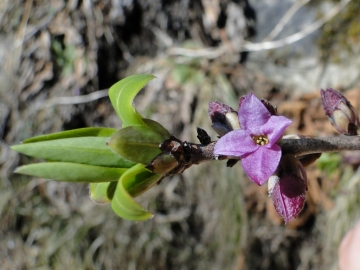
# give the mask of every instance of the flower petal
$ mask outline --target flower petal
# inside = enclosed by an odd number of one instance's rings
[[[270,112],[267,109],[259,99],[251,93],[252,94],[247,95],[241,103],[238,113],[239,120],[241,128],[250,130],[252,134],[256,135],[260,135],[260,128],[268,121],[271,116]]]
[[[243,156],[241,162],[243,168],[246,173],[252,181],[259,185],[264,184],[268,179],[276,170],[279,164],[281,156],[281,149],[278,145],[274,145],[269,147],[260,146],[255,152],[248,155]]]
[[[297,216],[304,206],[306,195],[306,181],[300,177],[294,177],[288,175],[282,178],[279,182],[276,183],[272,191],[272,196],[274,205],[276,210],[280,216],[284,219],[286,223],[292,218]]]
[[[220,155],[235,156],[239,157],[245,154],[248,154],[253,152],[260,147],[255,144],[250,135],[249,131],[240,129],[241,130],[235,130],[228,133],[221,137],[215,145],[214,150],[214,155]]]
[[[261,134],[264,134],[268,136],[269,142],[270,145],[274,145],[279,139],[283,134],[285,130],[292,122],[292,121],[287,118],[283,116],[271,116],[269,120],[261,127]]]

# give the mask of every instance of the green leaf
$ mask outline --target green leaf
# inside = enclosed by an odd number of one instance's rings
[[[103,183],[90,183],[90,198],[94,200],[94,201],[98,203],[103,204],[111,202],[111,200],[107,195],[107,190],[111,182],[107,182]]]
[[[165,174],[169,172],[173,169],[179,164],[177,160],[171,155],[167,154],[163,154],[159,155],[152,161],[150,165],[147,166],[148,169],[151,169],[152,172],[160,174]]]
[[[101,128],[91,127],[89,128],[83,128],[71,130],[44,135],[39,136],[30,138],[23,141],[23,144],[44,141],[60,139],[79,137],[109,137],[113,135],[116,131],[116,129],[110,128]]]
[[[153,215],[144,209],[140,204],[135,201],[129,193],[129,191],[134,195],[139,195],[157,183],[161,179],[162,175],[155,174],[144,168],[144,165],[138,164],[131,168],[125,173],[121,177],[116,189],[113,199],[111,203],[112,208],[116,214],[125,219],[133,221],[143,221],[148,219],[152,217]]]
[[[48,161],[56,161],[78,163],[91,165],[111,167],[126,168],[133,166],[134,163],[120,156],[112,151],[106,144],[108,137],[76,137],[74,138],[41,141],[39,142],[28,143],[12,146],[12,149],[21,153],[38,158],[44,159]]]
[[[159,144],[163,141],[163,137],[161,135],[146,127],[136,126],[130,126],[121,129],[112,136],[108,142],[108,146],[112,148],[115,152],[126,158],[135,162],[145,164],[149,164],[155,157],[161,153],[159,146]]]
[[[143,118],[143,121],[146,123],[147,127],[155,132],[161,137],[162,141],[169,138],[171,135],[168,130],[164,128],[161,124],[153,120],[149,119]]]
[[[115,182],[110,182],[107,189],[107,197],[111,200],[112,200],[115,193],[116,188],[119,181],[113,181]]]
[[[129,169],[125,168],[113,168],[80,164],[71,163],[65,162],[48,162],[44,163],[38,163],[34,164],[26,165],[16,168],[15,173],[50,179],[67,182],[77,182],[98,183],[105,182],[118,181],[121,175],[122,175]]]
[[[90,197],[96,202],[102,204],[108,203],[112,200],[118,181],[113,181],[115,182],[97,183],[90,183]]]
[[[109,90],[109,97],[114,108],[117,114],[121,120],[123,127],[130,126],[144,126],[145,124],[143,121],[142,117],[136,110],[133,106],[133,100],[139,91],[151,80],[155,78],[153,75],[145,74],[140,74],[138,75],[133,75],[126,78],[113,85]]]
[[[133,197],[136,197],[140,195],[158,183],[158,182],[162,177],[162,175],[154,173],[151,171],[147,169],[142,164],[138,164],[131,168],[131,169],[121,180],[120,178],[120,182],[128,193]]]

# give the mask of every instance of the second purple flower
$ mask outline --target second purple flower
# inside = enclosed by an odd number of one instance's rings
[[[229,132],[219,139],[214,148],[214,154],[227,156],[240,157],[243,169],[252,181],[259,185],[263,185],[276,170],[279,164],[282,155],[280,146],[276,144],[282,136],[285,130],[292,122],[292,121],[283,116],[272,115],[262,102],[252,94],[248,94],[242,101],[238,113],[238,117],[241,129],[237,129]]]

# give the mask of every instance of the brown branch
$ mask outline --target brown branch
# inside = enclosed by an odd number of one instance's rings
[[[360,136],[338,136],[334,137],[314,138],[288,139],[282,139],[279,144],[282,150],[282,154],[291,154],[299,157],[300,156],[319,153],[332,152],[339,152],[345,150],[360,150]],[[173,155],[179,164],[166,175],[178,174],[182,172],[193,165],[196,165],[208,161],[219,160],[240,159],[239,157],[229,156],[218,156],[214,155],[214,148],[216,141],[211,142],[208,144],[198,144],[182,142],[173,136],[164,142],[162,150]]]
[[[296,156],[299,156],[316,153],[333,152],[339,152],[345,150],[360,150],[360,136],[334,136],[336,137],[313,138],[289,139],[285,139],[281,140],[280,145],[283,154],[292,154]],[[213,151],[216,141],[214,141],[207,145],[192,144],[192,148],[193,164],[198,164],[207,161],[221,159],[229,159],[235,157],[227,157],[221,156],[217,158],[213,153]]]
[[[315,138],[293,139],[283,139],[280,144],[283,154],[292,154],[298,156],[315,153],[336,152],[347,150],[353,151],[360,150],[360,136],[338,136],[334,137]]]

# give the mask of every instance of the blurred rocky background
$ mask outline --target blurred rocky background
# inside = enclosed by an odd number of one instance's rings
[[[117,218],[108,205],[97,205],[89,199],[87,185],[62,183],[12,174],[16,166],[34,161],[13,151],[8,147],[32,136],[88,126],[121,127],[120,122],[110,104],[106,89],[125,76],[138,73],[151,73],[158,77],[136,97],[136,106],[142,114],[160,122],[172,133],[184,140],[196,142],[196,126],[205,128],[215,140],[207,114],[208,101],[217,100],[237,108],[239,96],[252,92],[278,106],[278,111],[294,120],[287,132],[316,136],[335,135],[322,110],[319,98],[319,89],[329,87],[341,90],[358,110],[360,98],[360,19],[360,3],[355,0],[328,1],[308,0],[93,0],[1,0],[0,8],[0,269],[337,269],[337,246],[344,234],[360,216],[360,153],[324,154],[316,164],[307,169],[309,182],[306,205],[299,217],[286,224],[278,217],[267,194],[267,186],[259,187],[247,179],[240,167],[226,168],[224,161],[193,167],[183,174],[168,178],[139,198],[140,202],[156,215],[152,220],[142,223],[133,223]]]

